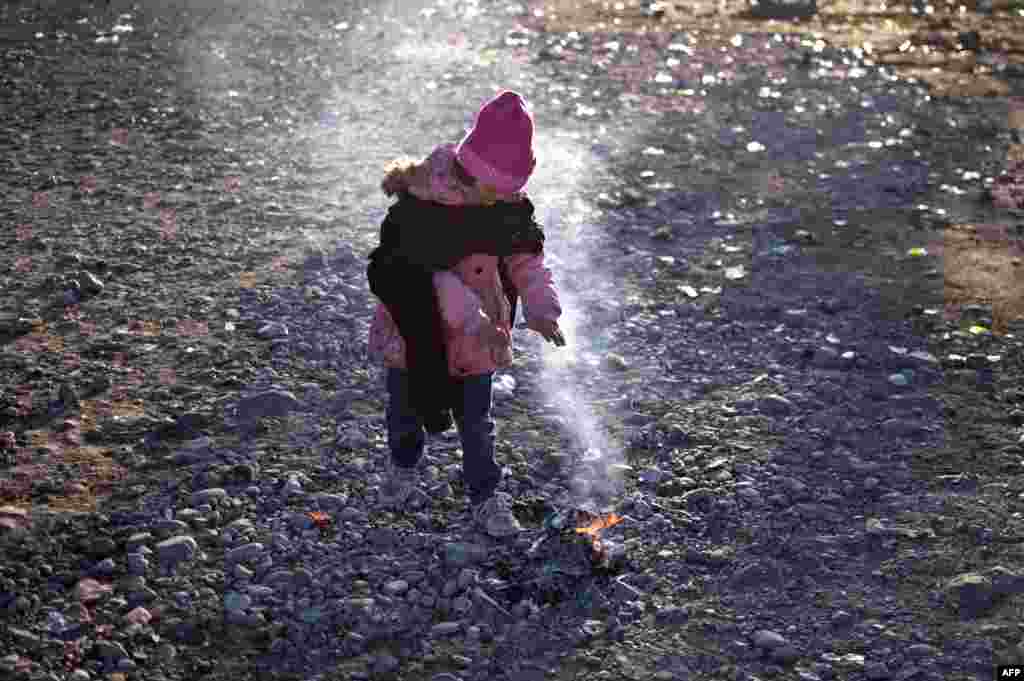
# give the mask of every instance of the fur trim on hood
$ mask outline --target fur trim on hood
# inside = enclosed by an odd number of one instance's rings
[[[511,194],[498,194],[490,185],[470,185],[460,181],[455,167],[456,159],[454,144],[444,144],[435,148],[427,158],[420,162],[405,158],[397,159],[386,166],[381,188],[388,197],[406,191],[420,199],[450,205],[489,205],[495,201],[518,202],[525,196],[521,191]]]

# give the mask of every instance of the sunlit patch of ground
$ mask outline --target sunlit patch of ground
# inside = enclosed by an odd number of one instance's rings
[[[887,4],[883,1],[845,0],[819,2],[819,12],[811,18],[784,20],[752,18],[747,0],[697,0],[685,3],[659,2],[653,11],[638,0],[611,2],[599,0],[551,0],[529,2],[532,16],[542,21],[548,29],[563,31],[685,31],[699,41],[722,44],[738,32],[797,33],[833,46],[860,50],[866,59],[893,67],[896,72],[929,83],[936,95],[963,96],[1004,96],[1010,93],[1006,83],[993,73],[1000,65],[1024,63],[1024,3],[1019,0],[994,0],[991,14],[978,13],[976,0],[961,2],[939,2],[914,15],[908,3]],[[991,55],[991,63],[978,59],[973,49],[979,49]]]
[[[708,50],[727,45],[736,33],[755,32],[804,35],[811,50],[819,40],[831,46],[853,49],[868,62],[887,66],[904,77],[915,78],[928,85],[934,96],[961,97],[991,96],[1006,97],[1011,93],[1006,81],[995,74],[998,66],[1020,69],[1024,63],[1024,3],[1020,0],[997,0],[991,3],[992,14],[978,13],[978,1],[936,3],[915,14],[908,3],[891,4],[861,0],[821,1],[815,17],[782,21],[752,18],[747,0],[696,0],[688,3],[585,0],[530,1],[528,20],[553,31],[648,33],[686,32],[697,46]],[[1009,320],[1024,319],[1024,268],[1021,264],[1023,235],[1015,233],[1013,221],[1003,225],[954,225],[930,251],[933,256],[943,257],[945,301],[948,312],[971,303],[992,304],[996,332],[1001,332]],[[1024,209],[1024,201],[1008,195],[1017,188],[1016,178],[1013,184],[995,185],[992,198],[997,207]],[[1010,96],[1007,129],[1024,130],[1024,100]],[[1024,145],[1010,145],[1007,161],[1008,174],[1013,175],[1016,164],[1024,165]],[[1002,236],[994,237],[998,227]]]
[[[993,305],[993,332],[1005,332],[1007,322],[1024,316],[1024,238],[1014,226],[998,224],[963,224],[951,226],[945,230],[943,248],[945,299],[947,308],[956,308],[966,304],[979,302]]]
[[[55,466],[66,466],[74,469],[78,476],[59,489],[51,487],[46,494],[46,505],[53,510],[89,512],[96,510],[98,499],[109,495],[126,477],[127,469],[112,459],[110,448],[86,445],[81,447],[78,432],[72,429],[58,435],[49,429],[26,431],[34,452],[47,451],[46,464],[29,463],[33,458],[28,447],[15,454],[16,463],[9,476],[0,487],[0,504],[12,504],[24,507],[32,506],[33,486],[46,477],[48,470]]]

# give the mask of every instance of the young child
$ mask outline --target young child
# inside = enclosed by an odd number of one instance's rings
[[[402,506],[417,483],[415,468],[424,451],[425,434],[447,431],[453,414],[463,449],[463,477],[474,520],[489,536],[506,537],[522,529],[510,509],[508,495],[497,491],[503,473],[494,458],[495,429],[490,413],[494,370],[512,363],[510,338],[517,299],[521,295],[527,326],[560,347],[565,341],[557,322],[561,309],[550,271],[544,266],[543,233],[533,219],[534,207],[522,190],[537,163],[532,149],[533,121],[520,94],[504,90],[479,110],[472,130],[457,145],[441,144],[421,163],[399,160],[388,165],[382,187],[387,196],[398,195],[381,227],[381,245],[371,253],[368,274],[371,289],[380,300],[370,331],[370,355],[385,364],[388,395],[386,414],[390,455],[387,477],[379,492],[379,501],[388,506]]]

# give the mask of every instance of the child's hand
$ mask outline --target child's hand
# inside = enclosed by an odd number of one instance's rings
[[[533,330],[543,336],[547,341],[551,342],[560,347],[565,345],[566,341],[556,320],[542,319],[534,319],[527,322],[527,328]]]

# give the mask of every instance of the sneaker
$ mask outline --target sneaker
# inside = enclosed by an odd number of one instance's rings
[[[418,477],[416,469],[397,466],[393,462],[389,462],[384,475],[385,479],[379,489],[378,499],[381,504],[388,507],[399,507],[405,504],[415,487]]]
[[[510,509],[509,496],[505,493],[498,492],[473,509],[473,515],[474,521],[484,532],[493,537],[505,537],[520,532],[522,528]]]

